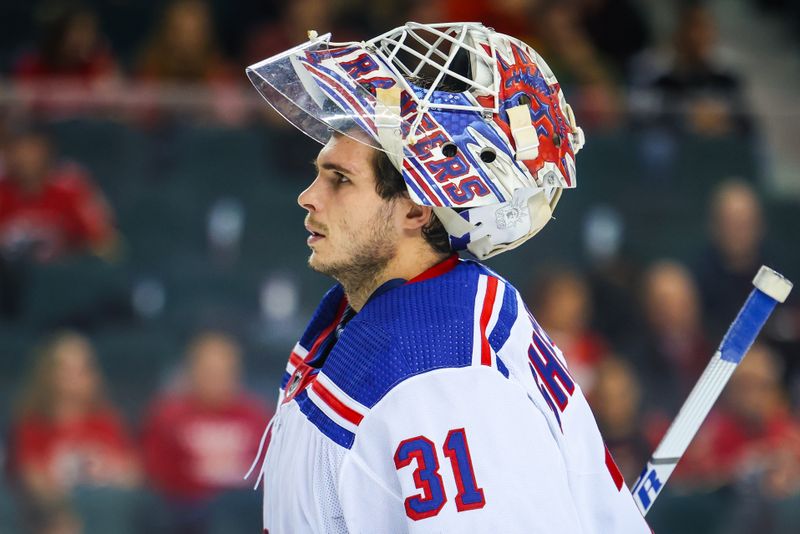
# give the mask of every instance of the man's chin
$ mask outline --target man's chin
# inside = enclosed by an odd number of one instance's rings
[[[308,265],[312,270],[341,282],[340,277],[341,274],[348,271],[349,266],[345,264],[339,263],[322,258],[318,252],[311,251],[313,253],[309,256]]]
[[[312,250],[311,254],[308,259],[308,265],[311,269],[320,273],[328,275],[330,270],[330,269],[327,263],[321,259],[319,253],[313,250]]]

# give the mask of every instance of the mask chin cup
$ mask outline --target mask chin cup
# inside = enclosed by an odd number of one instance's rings
[[[535,235],[551,220],[553,211],[560,196],[560,189],[556,189],[550,201],[542,188],[520,188],[515,193],[511,201],[493,205],[470,208],[457,212],[451,208],[436,207],[434,212],[450,235],[454,250],[467,250],[479,260],[487,259],[503,252],[517,247]]]

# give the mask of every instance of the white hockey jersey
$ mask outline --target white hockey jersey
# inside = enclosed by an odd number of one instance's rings
[[[409,282],[397,281],[384,286],[343,328],[336,330],[348,308],[341,286],[329,290],[291,356],[280,393],[279,408],[265,435],[263,464],[264,528],[267,533],[539,533],[594,534],[650,533],[602,440],[586,400],[570,374],[562,355],[530,315],[516,290],[480,264],[452,257]]]

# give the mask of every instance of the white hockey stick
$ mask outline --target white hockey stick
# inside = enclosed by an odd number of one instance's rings
[[[693,389],[631,490],[642,515],[646,515],[729,379],[755,339],[776,305],[785,301],[792,288],[792,283],[781,275],[768,267],[762,266],[752,282],[755,287],[728,330],[719,347]]]

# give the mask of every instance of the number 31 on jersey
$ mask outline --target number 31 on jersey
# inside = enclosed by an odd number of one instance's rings
[[[435,516],[440,512],[447,502],[443,481],[439,471],[440,465],[436,446],[433,441],[424,436],[418,436],[401,441],[394,454],[395,467],[400,470],[416,462],[413,478],[415,485],[422,492],[405,498],[405,508],[407,516],[415,521]],[[455,499],[456,509],[460,512],[483,508],[485,504],[484,491],[478,486],[473,467],[466,435],[464,428],[449,430],[442,448],[444,455],[450,461],[458,492]]]

